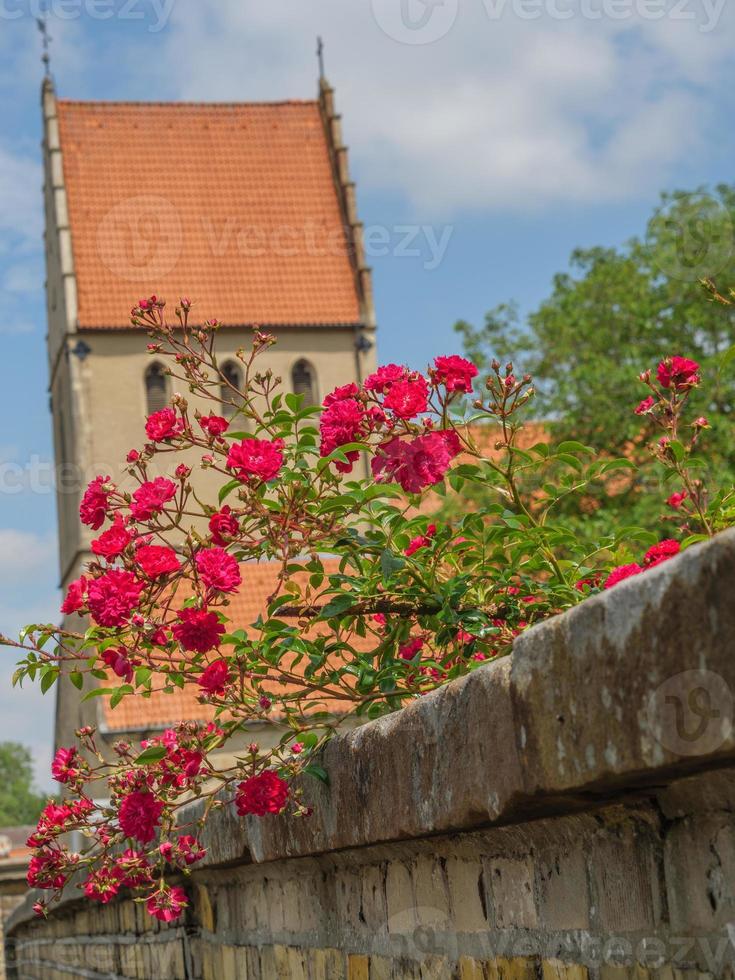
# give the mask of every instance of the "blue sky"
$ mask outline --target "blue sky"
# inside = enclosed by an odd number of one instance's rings
[[[718,0],[351,0],[271,0],[266,4],[240,0],[49,0],[53,71],[60,95],[79,99],[240,100],[313,97],[316,85],[315,36],[325,38],[327,73],[335,86],[363,220],[369,229],[387,229],[389,247],[373,257],[381,359],[421,365],[438,353],[456,350],[451,324],[460,317],[479,322],[487,308],[513,298],[527,312],[548,294],[553,274],[565,268],[575,246],[618,245],[642,231],[662,189],[689,188],[735,179],[733,132],[735,6]],[[54,499],[49,478],[51,454],[45,352],[40,160],[39,41],[33,17],[40,0],[0,0],[0,339],[4,347],[0,375],[0,632],[12,633],[26,620],[55,618],[58,605]],[[42,774],[50,756],[52,697],[9,691],[13,654],[5,650],[0,667],[0,739],[17,738],[33,747]],[[419,229],[410,244],[404,225]]]

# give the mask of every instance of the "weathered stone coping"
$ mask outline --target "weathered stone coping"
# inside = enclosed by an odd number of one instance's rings
[[[426,696],[397,713],[334,738],[320,759],[330,778],[328,787],[309,779],[305,796],[315,809],[311,818],[239,818],[232,806],[212,814],[202,838],[209,854],[197,868],[278,860],[523,820],[596,804],[623,792],[663,786],[678,776],[734,764],[733,695],[735,691],[735,532],[734,528],[668,562],[525,632],[516,641],[512,657],[479,670]],[[30,917],[33,895],[12,915],[8,929]],[[193,803],[181,819],[195,819],[202,803]]]

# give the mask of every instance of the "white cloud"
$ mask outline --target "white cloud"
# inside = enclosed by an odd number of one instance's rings
[[[56,573],[56,551],[57,545],[55,535],[41,535],[31,532],[6,528],[0,530],[0,587],[16,587],[38,581],[39,576],[48,577],[50,573],[52,578]],[[0,603],[0,616],[4,609]]]
[[[346,4],[341,0],[315,0],[311,3],[244,4],[239,0],[202,0],[197,4],[175,4],[160,68],[182,98],[236,100],[312,97],[315,87],[314,40],[318,32],[325,36],[328,75],[337,83],[338,108],[344,112],[346,137],[359,168],[360,184],[403,192],[424,214],[454,214],[472,209],[525,208],[568,201],[597,202],[643,196],[665,184],[668,170],[700,146],[712,111],[703,84],[722,84],[721,71],[735,36],[733,11],[724,10],[716,32],[703,33],[704,9],[695,21],[650,21],[637,16],[621,21],[580,17],[561,21],[545,15],[532,22],[513,15],[510,0],[503,18],[489,19],[490,0],[458,0],[457,20],[445,36],[427,45],[402,44],[386,35],[386,26],[395,25],[396,0]]]

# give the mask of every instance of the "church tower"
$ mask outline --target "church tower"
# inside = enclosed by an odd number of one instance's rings
[[[365,263],[362,233],[332,88],[322,77],[317,100],[231,104],[79,102],[59,99],[48,77],[42,89],[49,381],[57,472],[60,572],[62,589],[78,576],[89,555],[91,534],[78,520],[79,499],[88,481],[99,474],[125,485],[123,462],[129,449],[143,445],[145,416],[167,403],[173,391],[162,365],[148,355],[146,331],[130,326],[130,309],[139,298],[154,294],[167,299],[171,312],[182,294],[194,302],[192,321],[216,317],[224,324],[218,335],[218,358],[235,383],[243,379],[235,351],[249,344],[254,323],[278,338],[261,363],[283,379],[284,389],[299,392],[316,404],[335,386],[360,380],[375,367],[375,321],[370,270]],[[99,698],[80,706],[78,693],[68,684],[59,686],[55,742],[67,742],[75,728],[99,720],[91,715]]]

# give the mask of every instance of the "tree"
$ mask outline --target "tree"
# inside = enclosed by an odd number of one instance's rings
[[[36,792],[33,783],[32,755],[28,748],[16,742],[1,742],[0,747],[0,826],[16,826],[35,823],[44,806],[48,801],[48,796]]]
[[[642,459],[655,431],[632,411],[640,399],[640,388],[636,383],[637,365],[654,362],[670,352],[697,359],[714,384],[706,391],[700,390],[692,394],[692,408],[711,420],[712,430],[708,435],[708,463],[719,481],[735,472],[735,444],[732,439],[735,383],[731,374],[723,370],[723,357],[735,343],[735,310],[707,300],[700,280],[709,278],[728,285],[735,282],[735,186],[720,186],[714,194],[677,192],[663,196],[662,203],[649,222],[645,239],[633,238],[623,249],[594,248],[575,251],[571,257],[572,272],[556,275],[552,294],[522,327],[514,304],[504,304],[489,312],[481,329],[461,320],[455,325],[469,357],[483,369],[494,358],[513,361],[518,370],[532,373],[540,394],[536,410],[555,437],[579,440],[601,451]],[[617,505],[639,515],[642,477],[633,480]]]

